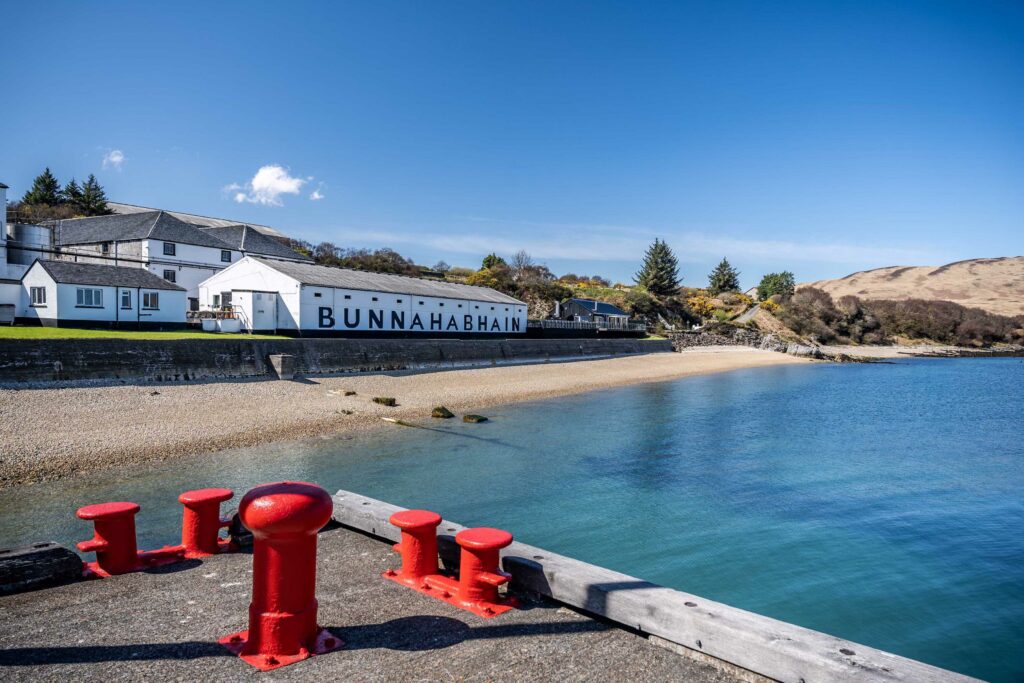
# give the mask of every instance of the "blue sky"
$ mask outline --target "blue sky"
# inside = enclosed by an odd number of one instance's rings
[[[522,247],[557,272],[596,273],[627,282],[652,238],[664,237],[680,257],[686,285],[703,285],[711,265],[727,255],[751,286],[765,272],[789,268],[803,281],[876,267],[1024,253],[1024,4],[1017,2],[784,2],[572,2],[88,3],[13,2],[3,4],[4,102],[0,109],[0,177],[16,198],[47,164],[64,180],[96,172],[111,199],[273,225],[295,237],[359,247],[390,246],[422,262],[474,266],[492,249],[506,255]]]

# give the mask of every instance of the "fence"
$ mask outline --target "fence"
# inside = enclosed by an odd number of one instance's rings
[[[647,324],[640,322],[622,321],[616,317],[605,321],[597,322],[561,320],[554,319],[542,320],[528,320],[527,328],[548,329],[587,330],[619,330],[639,332],[647,331]]]

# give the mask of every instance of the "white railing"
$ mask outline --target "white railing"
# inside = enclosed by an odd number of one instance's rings
[[[623,321],[617,317],[608,320],[599,322],[560,320],[556,319],[536,320],[528,320],[527,328],[586,330],[621,330],[642,332],[647,330],[647,324],[640,322]]]

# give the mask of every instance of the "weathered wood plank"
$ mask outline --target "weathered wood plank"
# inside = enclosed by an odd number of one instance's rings
[[[866,681],[963,682],[977,680],[896,655],[661,586],[515,541],[502,552],[504,569],[513,575],[513,585],[525,588],[647,634],[661,638],[774,680],[797,683],[825,681]],[[334,497],[334,519],[341,524],[395,542],[399,537],[399,530],[388,523],[390,515],[405,508],[341,490]],[[444,519],[439,529],[439,551],[446,564],[454,559],[453,535],[465,527]]]
[[[0,595],[19,593],[82,580],[82,561],[76,553],[54,542],[42,542],[27,547],[0,549]]]

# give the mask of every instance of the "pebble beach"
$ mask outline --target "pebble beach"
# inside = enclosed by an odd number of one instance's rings
[[[750,367],[813,362],[783,354],[738,347],[707,347],[683,352],[579,361],[424,372],[365,373],[280,381],[220,381],[166,384],[7,385],[0,388],[0,489],[34,481],[61,479],[86,470],[152,461],[225,449],[356,430],[403,428],[381,418],[430,423],[432,407],[444,405],[458,414],[483,412],[488,406],[566,395],[615,386],[661,381]],[[373,402],[374,397],[395,397],[395,408]]]

